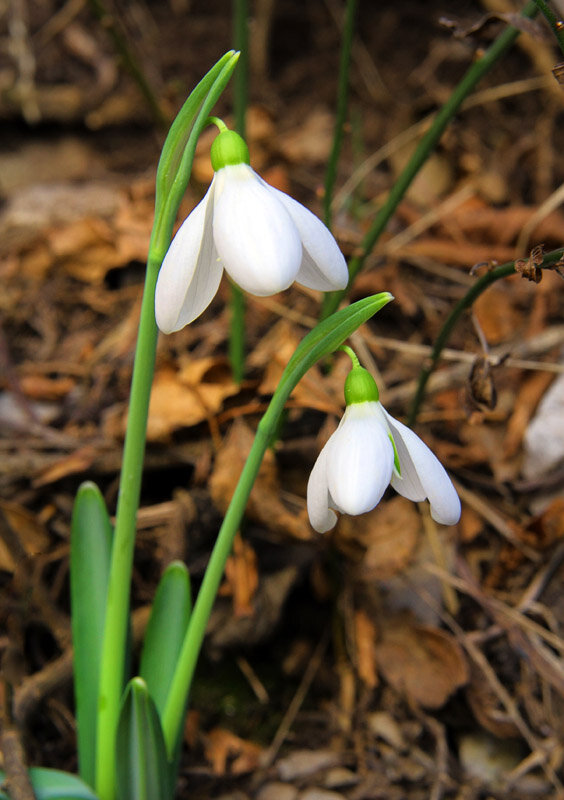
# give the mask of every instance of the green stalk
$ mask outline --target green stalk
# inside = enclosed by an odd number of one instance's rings
[[[548,4],[542,0],[535,0],[538,10],[544,15],[552,30],[557,40],[559,47],[564,55],[564,25],[561,19],[556,16]]]
[[[312,365],[338,348],[349,335],[393,298],[389,293],[385,292],[366,298],[336,312],[332,317],[318,324],[302,341],[288,363],[267,410],[259,424],[254,441],[218,535],[195,603],[162,716],[162,726],[168,754],[172,756],[183,720],[186,703],[208,620],[231,548],[265,452],[277,430],[278,423],[286,401],[294,387]]]
[[[240,385],[243,379],[244,373],[245,349],[245,297],[243,291],[238,285],[230,281],[230,290],[231,294],[230,301],[229,356],[234,383]]]
[[[149,259],[143,296],[136,352],[134,362],[127,427],[124,449],[107,599],[106,620],[103,645],[98,713],[98,736],[96,756],[97,793],[102,800],[111,800],[115,793],[115,734],[124,682],[126,641],[129,613],[130,586],[136,528],[136,518],[139,501],[146,434],[146,428],[158,333],[154,313],[155,288],[162,257]]]
[[[510,47],[521,32],[517,28],[508,26],[482,57],[473,63],[454,90],[452,94],[435,118],[431,126],[421,140],[409,161],[392,188],[386,201],[377,215],[372,226],[361,242],[360,253],[352,258],[349,264],[349,280],[347,289],[339,292],[332,292],[325,295],[321,315],[323,319],[335,310],[346,295],[358,273],[362,268],[410,185],[424,163],[437,145],[444,131],[464,100],[481,79]],[[523,9],[521,16],[531,18],[537,14],[536,2],[532,0]]]
[[[248,102],[249,68],[248,41],[248,17],[249,13],[248,0],[233,0],[233,24],[234,49],[240,52],[238,69],[234,77],[234,109],[236,130],[245,140],[246,132],[246,114]],[[243,291],[231,281],[230,285],[231,297],[230,306],[229,357],[234,381],[239,385],[242,381],[244,373],[245,349],[245,299]]]
[[[441,353],[462,313],[467,309],[471,307],[475,300],[491,285],[497,281],[515,273],[515,261],[506,263],[488,271],[480,278],[476,282],[456,305],[447,318],[435,342],[430,358],[430,363],[421,370],[417,388],[410,413],[406,424],[410,427],[414,426],[420,406],[423,400],[428,380],[439,360]],[[564,247],[545,255],[540,268],[547,268],[561,260],[564,254]]]
[[[259,424],[255,438],[232,500],[221,527],[206,569],[178,660],[176,669],[162,718],[162,725],[169,758],[172,753],[185,712],[186,701],[210,614],[220,584],[227,559],[231,551],[234,537],[239,527],[251,489],[259,470],[264,454],[276,428],[266,414]]]
[[[329,158],[325,177],[324,200],[323,205],[325,223],[330,230],[332,222],[332,203],[334,186],[336,179],[338,162],[342,145],[348,102],[349,77],[352,47],[358,0],[347,0],[345,21],[344,25],[338,83],[336,117],[332,148]]]
[[[174,222],[189,179],[197,140],[206,124],[209,113],[224,89],[237,63],[238,55],[231,50],[217,62],[192,92],[172,124],[161,154],[156,179],[155,217],[151,237],[133,372],[111,559],[101,660],[96,751],[96,790],[101,800],[114,800],[116,789],[116,732],[125,677],[125,664],[131,580],[136,529],[136,517],[139,504],[148,412],[158,334],[154,312],[155,290],[159,270],[171,240]]]

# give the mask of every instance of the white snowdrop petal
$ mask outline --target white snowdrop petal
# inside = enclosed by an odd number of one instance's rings
[[[199,317],[210,304],[217,292],[220,284],[223,272],[223,267],[213,243],[213,239],[210,231],[209,242],[208,257],[199,261],[188,292],[186,293],[175,330],[179,330]]]
[[[380,406],[384,414],[392,434],[398,455],[400,465],[401,477],[399,477],[394,473],[391,480],[392,487],[402,496],[414,502],[419,502],[425,500],[427,495],[422,485],[408,450],[402,438],[399,427],[398,421],[386,412],[384,408]]]
[[[346,261],[335,239],[323,222],[308,209],[288,195],[271,187],[290,215],[299,232],[303,248],[303,255],[296,281],[307,287],[323,291],[340,290],[346,288],[349,276]]]
[[[297,229],[290,216],[272,188],[262,182],[247,164],[223,167],[215,175],[216,187],[214,201],[213,230],[216,248],[225,268],[234,281],[246,291],[259,296],[267,296],[286,289],[295,280],[302,258],[302,247]]]
[[[213,210],[213,194],[214,186],[213,182],[202,200],[192,211],[178,230],[166,254],[160,269],[155,290],[155,314],[158,328],[166,334],[179,330],[202,313],[212,300],[221,279],[222,267],[217,261],[213,240],[211,221]]]
[[[433,519],[441,524],[452,525],[459,521],[461,510],[459,497],[445,469],[435,455],[413,431],[385,412],[388,422],[392,431],[400,459],[402,479],[393,476],[392,485],[400,494],[413,500],[422,500],[428,498]],[[417,492],[418,484],[421,488],[421,493]],[[406,492],[413,492],[414,496]],[[404,485],[406,478],[408,483]]]
[[[329,492],[337,507],[347,514],[356,515],[372,510],[378,503],[390,482],[393,466],[393,449],[386,429],[375,413],[376,403],[361,403],[349,405],[346,410],[341,424],[332,438],[327,470]]]
[[[335,526],[337,519],[336,514],[329,507],[330,499],[327,481],[327,458],[329,450],[329,440],[318,456],[309,478],[307,488],[307,509],[311,525],[318,533],[324,533]]]

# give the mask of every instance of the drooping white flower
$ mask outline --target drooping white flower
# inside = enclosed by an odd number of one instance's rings
[[[212,145],[211,158],[215,173],[207,193],[185,220],[173,240],[161,266],[156,288],[155,309],[157,325],[164,334],[179,330],[199,316],[207,307],[217,292],[224,269],[242,289],[259,296],[267,296],[288,288],[294,280],[312,289],[330,291],[346,288],[348,272],[345,260],[334,238],[327,228],[313,213],[284,193],[268,185],[249,165],[248,150],[244,140],[233,131],[225,130],[220,133]]]
[[[433,453],[413,431],[387,413],[379,401],[376,384],[368,372],[357,364],[349,374],[345,388],[347,406],[341,422],[320,453],[310,475],[307,490],[307,508],[312,527],[319,532],[326,532],[336,524],[337,518],[334,510],[351,515],[357,515],[370,511],[377,505],[389,484],[401,495],[413,501],[429,500],[431,515],[435,521],[448,525],[454,524],[459,520],[461,510],[459,498],[444,468]]]

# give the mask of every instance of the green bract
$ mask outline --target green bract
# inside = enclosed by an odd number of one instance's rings
[[[250,164],[249,150],[245,141],[239,134],[231,130],[224,130],[216,137],[211,147],[210,155],[212,166],[215,172],[226,166],[232,166],[244,163],[248,165]]]
[[[375,381],[371,374],[364,368],[360,366],[353,366],[346,379],[344,389],[345,401],[347,405],[369,402],[377,402],[379,399],[379,391]]]

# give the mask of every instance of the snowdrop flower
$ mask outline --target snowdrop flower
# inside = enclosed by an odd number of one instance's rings
[[[157,325],[164,334],[179,330],[199,316],[208,306],[217,292],[224,268],[235,283],[248,292],[260,296],[267,296],[288,288],[295,280],[309,288],[326,291],[346,288],[348,277],[346,262],[333,236],[322,222],[303,206],[284,193],[268,185],[250,166],[247,145],[239,135],[224,127],[211,145],[211,159],[215,174],[207,193],[183,223],[172,242],[161,266],[156,288],[155,309]]]
[[[413,501],[428,499],[433,520],[450,526],[458,521],[461,511],[459,498],[445,470],[433,453],[413,431],[388,414],[379,401],[378,389],[370,373],[361,367],[354,353],[347,348],[354,365],[345,382],[346,409],[341,422],[320,453],[311,473],[307,489],[307,508],[312,527],[322,534],[335,526],[337,517],[333,510],[352,515],[358,515],[372,510],[379,502],[389,484],[401,495]]]

